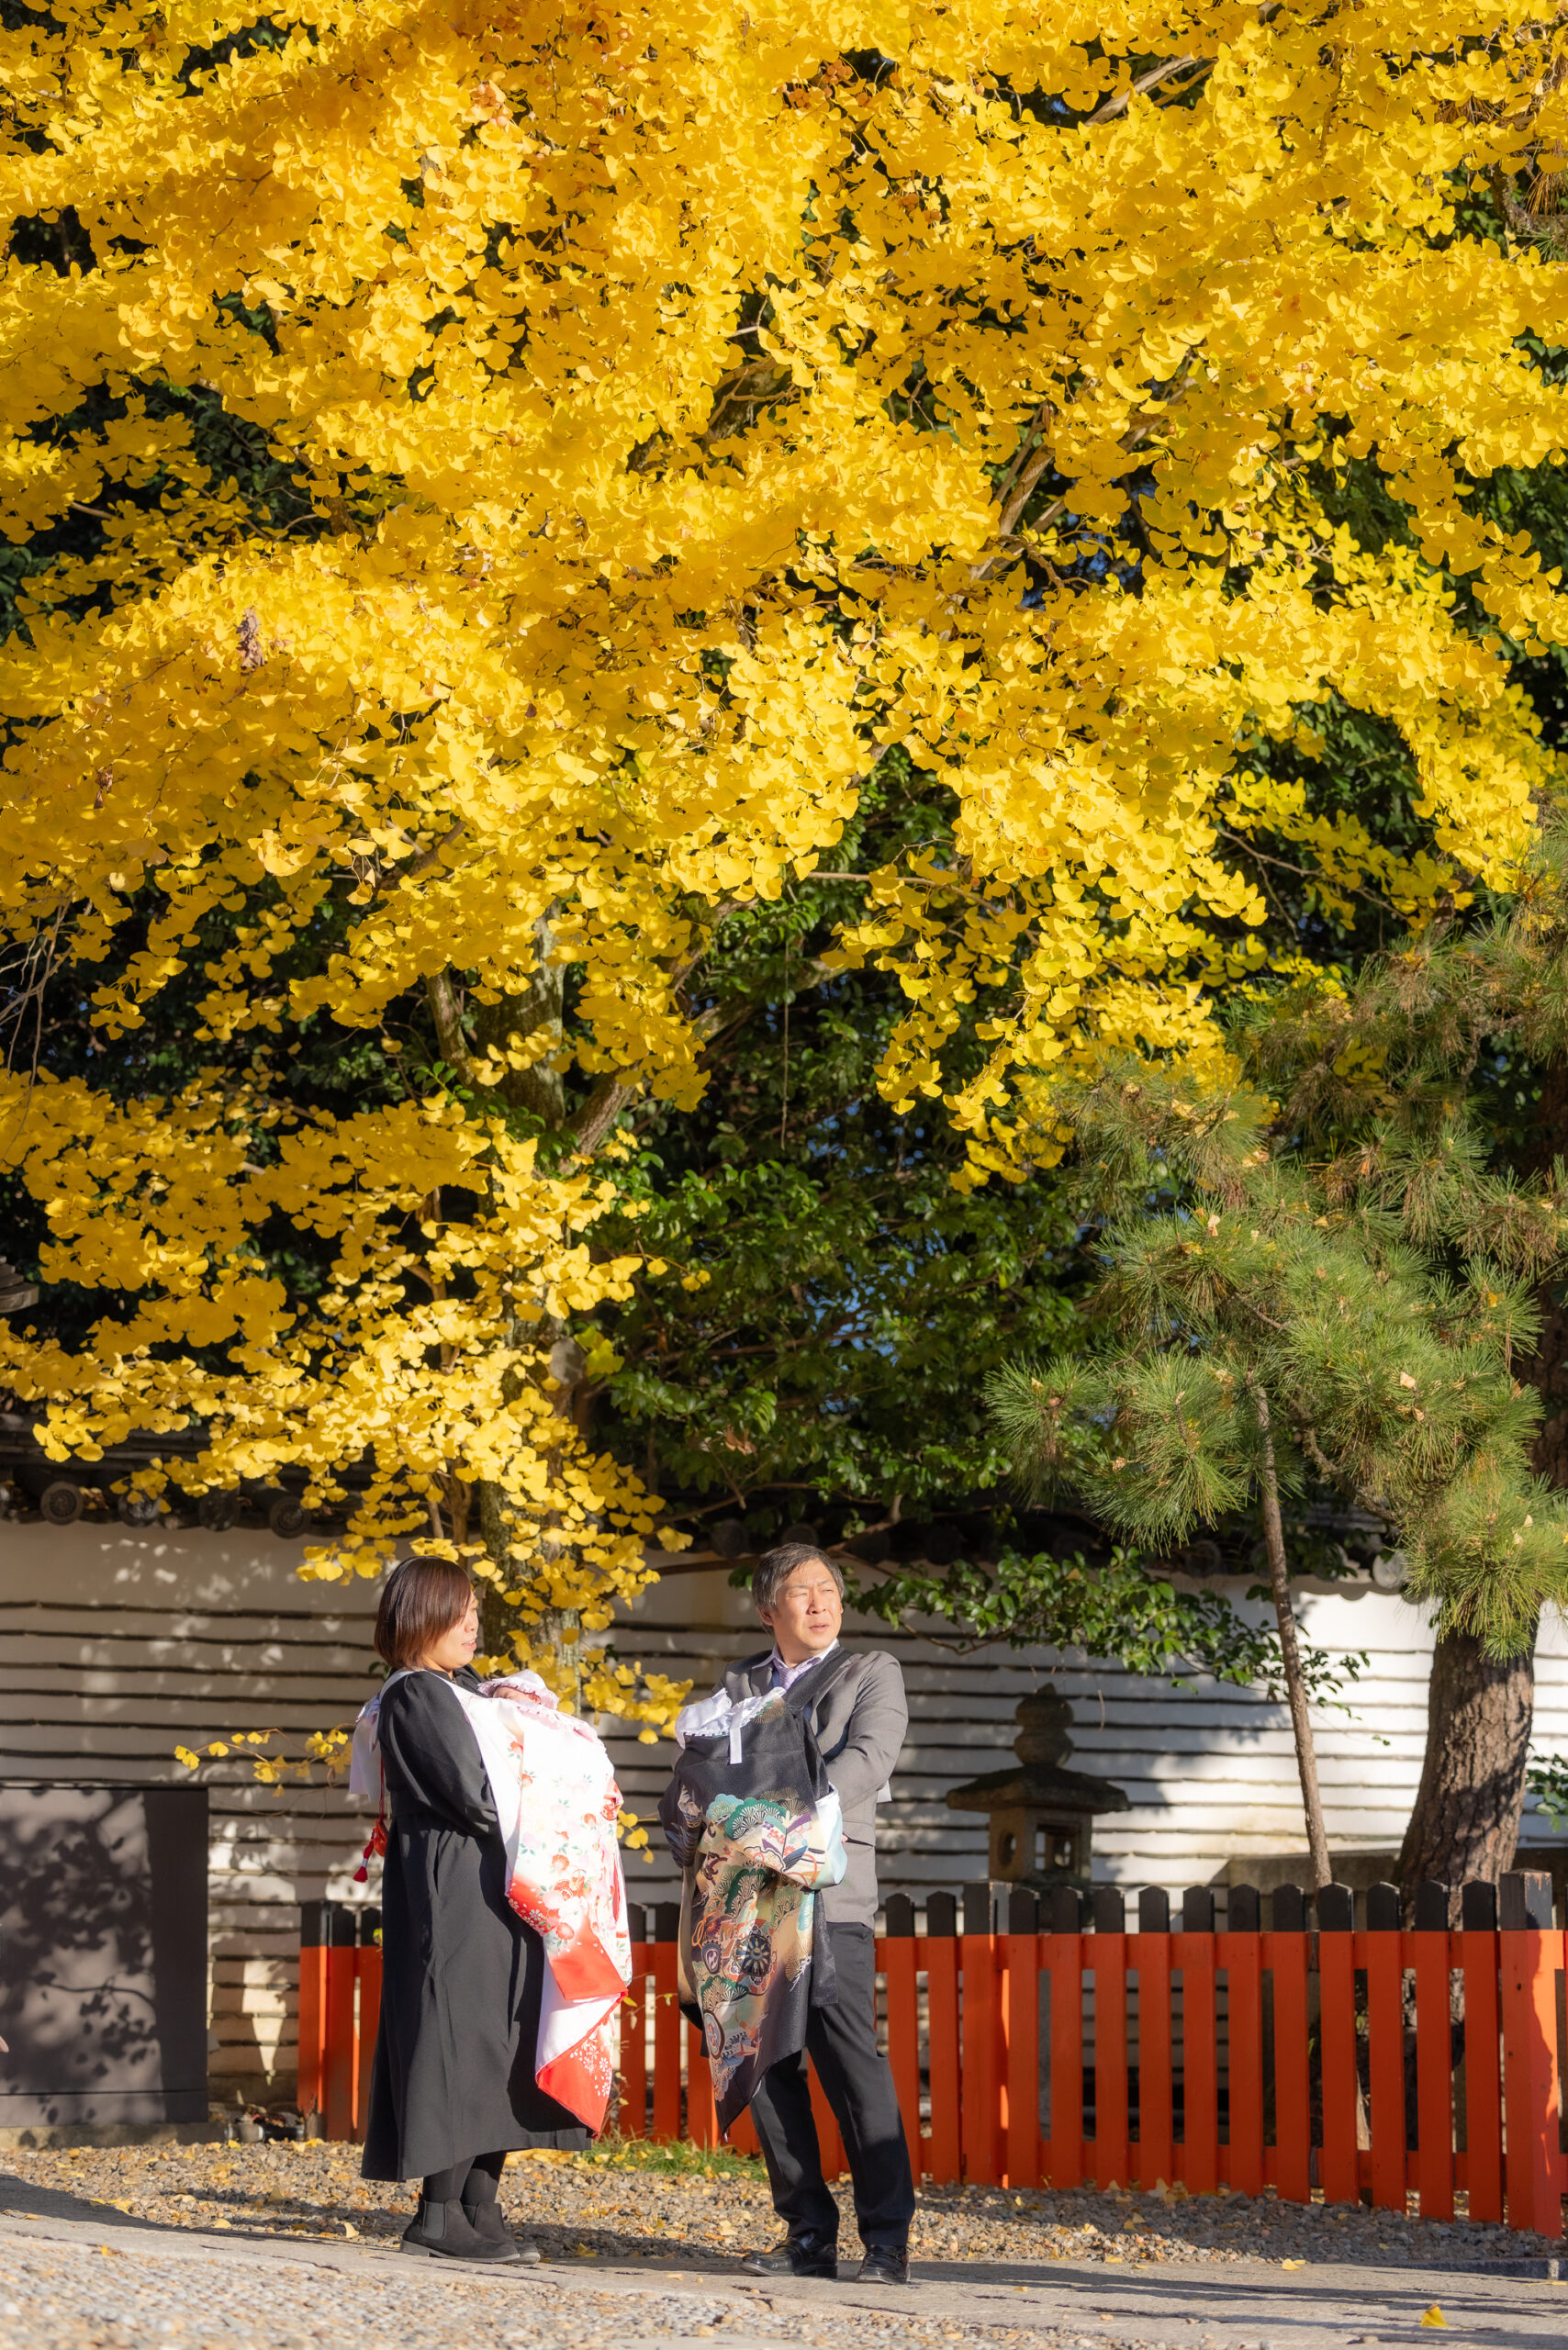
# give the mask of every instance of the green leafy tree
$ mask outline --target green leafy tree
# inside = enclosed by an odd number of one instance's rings
[[[832,958],[833,939],[871,874],[906,845],[952,856],[952,809],[932,780],[896,749],[883,759],[841,845],[842,867],[787,885],[777,903],[736,910],[689,981],[691,1007],[708,1033],[702,1098],[689,1106],[644,1102],[626,1121],[633,1149],[619,1178],[628,1206],[625,1237],[670,1268],[598,1315],[616,1360],[584,1396],[599,1438],[651,1480],[696,1535],[726,1519],[748,1522],[748,1542],[805,1519],[834,1538],[866,1528],[900,1529],[944,1514],[1009,1516],[1006,1460],[982,1398],[985,1369],[1002,1351],[1068,1345],[1085,1263],[1066,1186],[1053,1176],[964,1189],[965,1142],[937,1102],[898,1112],[879,1088],[879,1066],[907,1005],[898,974],[869,965],[845,971]],[[978,1073],[987,1047],[971,1027],[951,1044],[956,1066]]]
[[[991,1566],[961,1560],[943,1571],[910,1566],[854,1592],[855,1605],[895,1623],[912,1615],[941,1620],[952,1628],[932,1635],[961,1654],[1002,1640],[1015,1648],[1047,1647],[1115,1660],[1134,1674],[1168,1676],[1181,1685],[1194,1672],[1234,1684],[1259,1686],[1273,1700],[1285,1694],[1285,1656],[1278,1633],[1249,1620],[1225,1595],[1210,1591],[1182,1591],[1136,1551],[1117,1544],[1103,1561],[1005,1551]],[[1337,1703],[1341,1690],[1365,1668],[1363,1654],[1334,1660],[1303,1641],[1298,1644],[1298,1671],[1310,1699]]]

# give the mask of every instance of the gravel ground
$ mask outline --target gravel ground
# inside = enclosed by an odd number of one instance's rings
[[[616,2350],[629,2343],[760,2344],[789,2342],[832,2350],[888,2350],[894,2344],[929,2350],[957,2340],[988,2346],[1018,2344],[1026,2337],[1018,2327],[958,2322],[949,2316],[833,2308],[832,2312],[756,2298],[649,2287],[632,2295],[556,2284],[525,2270],[474,2283],[452,2269],[405,2261],[348,2278],[285,2264],[230,2263],[221,2255],[172,2258],[149,2248],[108,2252],[73,2245],[0,2244],[0,2342],[8,2350],[316,2350],[323,2339],[365,2350],[453,2350],[480,2344],[487,2350]],[[1029,2350],[1055,2350],[1059,2333],[1029,2328]],[[1113,2350],[1102,2337],[1092,2350]]]
[[[1537,2236],[1457,2219],[1450,2226],[1392,2212],[1171,2192],[1035,2193],[929,2188],[923,2192],[910,2246],[916,2261],[1034,2262],[1135,2266],[1148,2259],[1204,2266],[1252,2259],[1394,2267],[1477,2264],[1559,2251]],[[101,2205],[162,2224],[317,2241],[386,2240],[400,2232],[413,2208],[409,2190],[359,2178],[356,2148],[319,2143],[33,2150],[0,2153],[0,2213],[7,2210],[6,2177],[81,2199],[83,2218]],[[548,2259],[643,2258],[686,2266],[722,2264],[778,2234],[759,2163],[637,2147],[583,2156],[540,2154],[511,2157],[502,2187],[510,2222]],[[841,2182],[843,2254],[852,2255],[857,2241],[846,2182]]]

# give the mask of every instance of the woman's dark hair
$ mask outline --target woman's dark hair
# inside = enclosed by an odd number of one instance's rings
[[[451,1561],[416,1557],[400,1563],[389,1575],[382,1590],[374,1636],[375,1649],[393,1672],[413,1666],[432,1642],[461,1621],[473,1597],[473,1586],[465,1570]]]

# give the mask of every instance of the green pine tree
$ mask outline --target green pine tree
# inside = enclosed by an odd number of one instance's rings
[[[1469,1206],[1448,1244],[1456,1278],[1469,1255],[1491,1250],[1518,1270],[1534,1270],[1542,1331],[1534,1348],[1515,1349],[1511,1365],[1543,1400],[1530,1463],[1557,1491],[1568,1491],[1568,1326],[1549,1200],[1563,1189],[1558,1161],[1568,1155],[1568,827],[1547,811],[1531,858],[1504,901],[1479,891],[1474,903],[1398,940],[1339,985],[1299,978],[1255,1002],[1232,1030],[1247,1074],[1279,1098],[1278,1122],[1307,1152],[1350,1160],[1361,1180],[1400,1183],[1417,1221],[1428,1197],[1451,1203],[1454,1152],[1468,1162],[1463,1192]],[[1457,1622],[1439,1623],[1428,1692],[1428,1734],[1421,1779],[1399,1855],[1402,1880],[1492,1880],[1514,1863],[1533,1718],[1533,1641],[1498,1656]],[[1559,690],[1546,710],[1561,739],[1568,706]]]
[[[1035,1485],[1064,1488],[1126,1540],[1155,1550],[1255,1505],[1260,1513],[1316,1883],[1331,1881],[1282,1508],[1312,1486],[1373,1510],[1394,1528],[1410,1562],[1409,1595],[1438,1599],[1444,1622],[1463,1625],[1499,1654],[1530,1639],[1540,1605],[1568,1590],[1568,1505],[1529,1469],[1540,1400],[1513,1373],[1513,1353],[1533,1345],[1540,1326],[1534,1291],[1544,1254],[1559,1254],[1565,1211],[1556,1188],[1496,1187],[1462,1121],[1445,1113],[1436,1134],[1387,1133],[1380,1148],[1309,1166],[1269,1124],[1271,1105],[1247,1092],[1195,1102],[1169,1074],[1143,1069],[1087,1089],[1063,1104],[1102,1199],[1102,1275],[1089,1303],[1094,1342],[1075,1357],[1002,1367],[988,1395],[1020,1473]]]

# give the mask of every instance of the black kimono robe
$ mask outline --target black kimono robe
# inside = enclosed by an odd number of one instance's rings
[[[478,2154],[542,2145],[581,2147],[588,2132],[536,2085],[534,2060],[545,1956],[539,1936],[516,1915],[506,1899],[504,1848],[479,1747],[460,1705],[439,1673],[422,1670],[395,1684],[383,1699],[377,1726],[389,1813],[383,1881],[383,1991],[362,2171],[368,2178],[403,2180],[443,2170]],[[454,1677],[476,1689],[476,1678],[465,1670]]]

